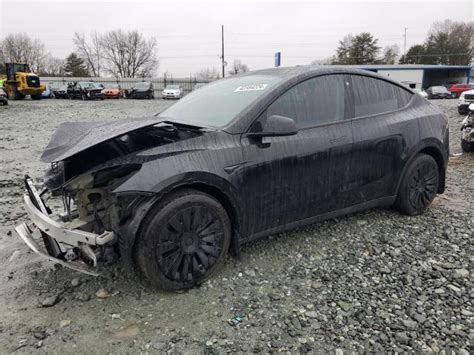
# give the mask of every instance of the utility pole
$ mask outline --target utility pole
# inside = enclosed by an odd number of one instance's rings
[[[225,26],[221,25],[221,31],[222,47],[221,51],[222,69],[222,76],[224,79],[225,75],[225,67],[224,50],[224,27]]]
[[[404,31],[404,54],[403,59],[404,57],[404,63],[402,64],[406,64],[406,47],[407,33],[407,29],[405,26]]]

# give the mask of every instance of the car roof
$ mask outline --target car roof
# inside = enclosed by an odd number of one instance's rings
[[[357,68],[353,66],[335,65],[325,65],[321,66],[311,65],[297,65],[299,66],[287,67],[271,68],[251,71],[234,76],[232,77],[240,76],[263,75],[275,76],[283,79],[282,82],[293,81],[299,81],[319,75],[336,74],[351,74],[368,76],[391,82],[391,83],[406,89],[411,92],[413,91],[399,82],[370,70]]]
[[[237,134],[245,131],[248,127],[247,119],[243,117],[249,115],[256,118],[261,108],[266,106],[276,98],[292,86],[297,84],[305,80],[322,75],[341,74],[364,75],[362,76],[372,77],[389,82],[413,94],[416,94],[411,89],[398,82],[369,70],[360,69],[349,66],[324,66],[306,65],[304,66],[284,67],[264,69],[248,72],[232,76],[220,80],[226,80],[230,78],[250,76],[264,76],[266,75],[281,78],[280,82],[273,87],[271,91],[246,108],[222,129],[227,132],[233,134]]]

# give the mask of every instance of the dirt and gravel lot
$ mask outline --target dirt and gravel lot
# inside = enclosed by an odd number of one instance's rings
[[[460,123],[463,118],[456,113],[455,100],[434,101],[450,118],[452,155],[448,169],[447,190],[423,216],[407,217],[389,209],[374,210],[328,221],[245,245],[240,262],[229,257],[219,274],[198,288],[182,293],[153,292],[124,276],[120,263],[102,270],[104,276],[93,278],[64,269],[57,269],[42,261],[19,241],[12,227],[25,219],[22,203],[22,177],[27,172],[39,178],[45,166],[39,162],[39,156],[56,126],[63,121],[113,120],[118,118],[147,116],[161,110],[171,102],[161,100],[145,101],[122,100],[91,102],[60,100],[26,101],[0,108],[0,265],[0,353],[144,353],[196,351],[208,353],[329,350],[344,349],[383,351],[437,352],[450,347],[468,355],[474,341],[472,300],[473,296],[474,154],[460,154]]]

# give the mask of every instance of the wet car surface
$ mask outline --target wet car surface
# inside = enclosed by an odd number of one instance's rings
[[[22,346],[16,353],[85,351],[96,352],[197,351],[256,352],[265,350],[269,341],[268,351],[297,351],[308,348],[334,352],[337,348],[358,351],[395,351],[415,349],[428,352],[432,340],[441,349],[469,349],[469,297],[470,273],[458,278],[463,269],[469,270],[474,198],[470,183],[474,168],[472,154],[461,154],[461,123],[465,117],[456,112],[456,100],[437,100],[431,101],[449,117],[451,155],[447,172],[446,192],[436,198],[426,213],[408,218],[392,209],[374,209],[277,234],[241,246],[241,261],[228,257],[222,269],[199,287],[183,293],[157,292],[137,283],[137,277],[129,278],[121,263],[99,266],[100,278],[84,275],[66,268],[58,268],[31,252],[16,235],[13,227],[28,220],[23,204],[22,183],[25,170],[40,178],[47,166],[38,159],[56,127],[64,121],[112,122],[129,118],[151,116],[176,102],[163,100],[138,101],[116,100],[88,102],[56,100],[10,102],[10,107],[0,107],[0,114],[5,129],[0,132],[1,162],[5,168],[0,190],[2,197],[0,221],[0,259],[2,263],[0,293],[1,328],[0,349],[3,354]],[[416,329],[406,329],[401,321],[413,316],[420,320]],[[62,210],[62,199],[50,199],[46,202],[52,210]],[[405,332],[410,337],[411,346],[398,343],[398,332]],[[33,331],[46,335],[39,350]],[[41,302],[51,298],[58,301],[54,306],[40,308]],[[367,344],[367,335],[376,341],[374,345]],[[457,285],[460,293],[455,292],[447,285]],[[98,298],[95,292],[106,289],[100,293],[105,299]],[[38,186],[43,182],[35,177],[34,183]],[[461,330],[453,334],[451,327]],[[452,307],[458,301],[462,306]]]
[[[30,216],[39,227],[49,255],[59,260],[81,260],[93,267],[104,257],[108,249],[118,250],[130,270],[135,269],[154,286],[166,289],[188,288],[207,280],[217,269],[228,250],[238,254],[241,244],[257,238],[333,217],[374,207],[395,205],[406,214],[417,215],[427,208],[437,193],[443,192],[449,150],[447,120],[438,109],[421,97],[396,83],[366,72],[342,69],[323,69],[299,67],[255,72],[211,83],[191,94],[156,117],[139,120],[127,120],[110,123],[65,123],[59,126],[42,155],[42,160],[52,164],[45,178],[46,194],[62,195],[66,207],[58,227],[37,213],[43,205],[27,180],[28,194],[24,197]],[[17,230],[26,242],[34,238],[24,225]],[[59,238],[49,230],[56,228],[64,231]],[[207,105],[213,97],[213,111]]]

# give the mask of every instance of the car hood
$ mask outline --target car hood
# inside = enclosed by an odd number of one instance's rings
[[[150,90],[150,88],[135,88],[133,89],[132,90],[132,91],[139,92],[145,92]]]
[[[162,91],[165,93],[174,93],[172,94],[176,93],[178,93],[181,91],[177,90],[171,90],[167,89]]]
[[[47,163],[61,161],[91,147],[130,132],[165,121],[161,118],[153,117],[151,118],[132,119],[109,122],[69,122],[61,123],[57,128],[48,144],[44,150],[40,160]]]

